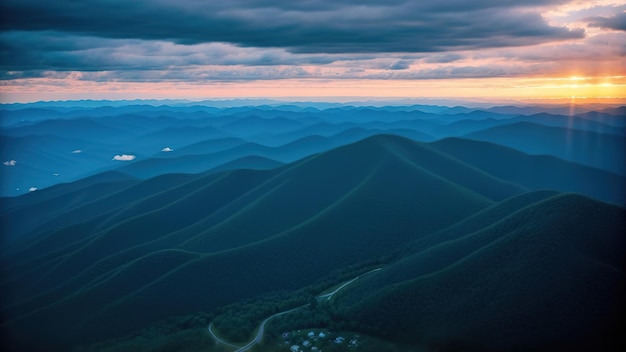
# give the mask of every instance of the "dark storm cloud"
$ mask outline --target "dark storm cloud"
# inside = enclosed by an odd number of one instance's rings
[[[84,71],[107,69],[115,66],[114,59],[109,54],[122,44],[98,38],[69,35],[56,32],[44,31],[46,32],[8,32],[0,33],[0,59],[3,69],[11,71],[35,68],[39,71],[52,70],[72,70],[78,67]],[[149,69],[149,65],[145,61],[139,66]],[[131,41],[126,44],[137,44],[138,41]],[[136,68],[131,66],[128,68]]]
[[[587,18],[586,20],[589,21],[589,26],[615,30],[626,31],[626,12],[622,12],[612,17],[604,17],[600,16]]]
[[[170,42],[133,39],[115,39],[70,35],[60,32],[47,31],[42,32],[9,31],[0,34],[0,61],[2,69],[9,71],[33,70],[32,77],[39,77],[44,70],[69,71],[145,70],[168,69],[212,65],[229,66],[234,65],[259,66],[314,64],[322,65],[353,56],[316,54],[304,56],[291,54],[280,48],[245,48],[223,43],[209,43],[193,45],[178,45]],[[1,77],[18,77],[16,72]]]
[[[266,0],[238,0],[220,1],[180,0],[176,1],[152,0],[121,1],[117,0],[50,1],[38,0],[5,0],[0,2],[1,28],[5,31],[58,31],[80,36],[169,41],[181,44],[194,44],[212,42],[224,42],[253,47],[281,47],[293,52],[310,53],[436,52],[454,49],[470,49],[529,45],[548,41],[583,37],[583,31],[549,26],[539,13],[528,10],[532,7],[563,2],[558,0],[527,0],[521,6],[517,0],[485,0],[481,1],[443,0],[432,2],[390,0],[386,1],[318,0],[279,2]],[[96,40],[91,45],[99,46]]]

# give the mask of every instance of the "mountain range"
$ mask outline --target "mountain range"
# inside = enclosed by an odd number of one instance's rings
[[[333,299],[334,320],[355,331],[412,346],[434,350],[538,350],[607,348],[621,342],[626,278],[624,271],[626,182],[623,169],[624,117],[619,108],[568,116],[539,114],[536,107],[480,110],[427,107],[366,107],[334,106],[324,109],[308,107],[157,107],[135,106],[89,108],[45,107],[3,107],[2,158],[17,161],[3,165],[0,220],[2,236],[0,289],[3,340],[8,350],[59,351],[133,333],[160,320],[201,311],[216,312],[222,307],[276,292],[292,292],[329,278],[331,273],[355,266],[377,263],[382,269],[354,282]]]

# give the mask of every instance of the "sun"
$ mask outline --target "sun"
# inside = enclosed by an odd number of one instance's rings
[[[586,77],[578,76],[570,76],[568,80],[569,80],[569,88],[571,88],[576,89],[580,87],[585,86],[585,82],[587,79]]]

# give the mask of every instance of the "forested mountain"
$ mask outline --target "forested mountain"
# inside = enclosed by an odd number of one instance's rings
[[[523,350],[568,350],[611,349],[623,342],[620,325],[624,323],[624,252],[626,245],[624,234],[626,215],[624,209],[572,194],[554,196],[525,206],[505,216],[499,216],[497,207],[478,216],[484,227],[475,228],[464,222],[451,233],[445,231],[432,236],[431,240],[413,246],[415,253],[359,281],[344,291],[337,299],[340,315],[366,330],[389,338],[443,349],[450,348],[473,351],[497,351],[518,349]]]
[[[47,107],[3,107],[1,229],[0,281],[3,344],[10,350],[59,351],[133,334],[162,320],[202,312],[220,318],[237,311],[224,308],[275,297],[273,314],[306,294],[313,297],[366,270],[379,269],[345,286],[325,306],[324,327],[338,327],[393,343],[435,350],[539,350],[604,347],[618,339],[624,311],[625,189],[621,127],[619,109],[577,115],[572,125],[563,125],[568,116],[537,114],[537,107],[481,110],[443,107],[265,106],[229,108],[128,106],[72,109]]]

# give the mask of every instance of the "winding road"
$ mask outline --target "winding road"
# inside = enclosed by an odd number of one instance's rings
[[[257,334],[254,339],[252,339],[248,344],[234,351],[236,352],[242,352],[246,351],[252,347],[253,345],[261,342],[263,337],[264,333],[265,326],[268,321],[274,318],[282,315],[287,314],[300,309],[308,305],[309,304],[278,313],[271,316],[262,321],[258,329]]]
[[[254,338],[244,346],[240,346],[229,343],[221,339],[213,332],[211,323],[208,328],[209,333],[216,342],[237,349],[233,352],[244,352],[248,350],[256,344],[261,342],[263,338],[266,323],[273,318],[290,313],[310,305],[307,304],[289,310],[277,313],[265,319],[261,322]],[[335,294],[349,285],[353,282],[371,273],[381,270],[383,268],[377,268],[360,275],[344,283],[332,292],[317,296],[317,300],[330,300]]]
[[[211,336],[217,343],[225,345],[231,347],[240,349],[242,347],[240,346],[229,343],[224,340],[223,340],[216,335],[213,330],[212,323],[213,322],[211,322],[208,328],[209,333]]]
[[[332,297],[334,295],[341,290],[353,282],[359,279],[364,276],[369,274],[373,272],[381,270],[383,268],[378,268],[365,273],[360,275],[351,280],[346,282],[333,291],[329,293],[318,296],[318,300],[327,299],[325,300],[330,300]]]

